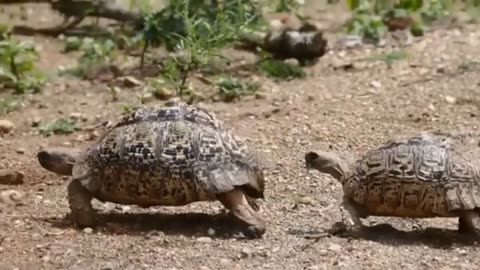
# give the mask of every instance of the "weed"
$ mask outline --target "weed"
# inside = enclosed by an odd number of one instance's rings
[[[421,13],[420,13],[423,21],[427,23],[431,23],[439,18],[446,16],[450,14],[450,10],[452,6],[453,2],[450,0],[432,0],[427,2],[429,3],[422,9]]]
[[[74,132],[76,128],[76,121],[75,121],[71,119],[64,118],[60,118],[50,122],[44,123],[39,126],[39,133],[45,136],[48,136],[52,134],[69,134]]]
[[[115,86],[108,86],[107,89],[110,94],[112,98],[112,101],[118,101],[118,96],[120,92],[121,91],[119,87]]]
[[[161,100],[166,100],[174,96],[174,92],[169,89],[172,89],[172,84],[175,81],[171,80],[167,81],[163,79],[159,78],[155,78],[155,79],[149,81],[149,86],[152,92],[153,92],[153,96]]]
[[[111,61],[115,55],[117,47],[113,40],[109,39],[96,40],[88,37],[82,39],[75,37],[70,37],[72,38],[67,38],[65,47],[64,52],[76,51],[80,50],[82,54],[78,61],[77,65],[62,72],[64,74],[70,74],[76,76],[82,77],[90,70],[95,67],[100,65],[105,64]]]
[[[347,32],[359,35],[369,41],[378,42],[387,29],[392,31],[397,30],[409,29],[412,34],[416,36],[422,36],[424,31],[424,23],[430,23],[442,17],[449,15],[452,4],[452,0],[436,0],[428,1],[428,5],[421,0],[408,0],[390,1],[386,0],[372,1],[368,1],[348,0],[348,5],[353,14],[352,18],[346,26]]]
[[[480,67],[480,61],[470,60],[472,61],[467,61],[457,66],[458,71],[463,72],[467,72],[479,69]]]
[[[25,41],[17,41],[11,38],[8,33],[2,33],[0,40],[0,83],[7,87],[15,88],[15,94],[22,94],[28,92],[36,93],[40,91],[46,80],[45,75],[36,69],[35,63],[38,59],[38,53],[35,47],[31,42]]]
[[[240,80],[231,76],[221,76],[215,83],[218,89],[221,99],[226,102],[230,102],[241,97],[246,95],[250,95],[256,93],[261,86],[257,83],[248,83]]]
[[[22,101],[20,98],[16,97],[7,97],[5,98],[1,98],[0,101],[0,116],[3,115],[5,115],[20,108],[22,105]]]
[[[303,6],[304,2],[303,0],[278,0],[278,2],[275,10],[278,12],[290,12],[298,9],[302,4]]]
[[[283,80],[294,78],[305,78],[306,74],[301,67],[285,62],[279,60],[271,59],[265,59],[258,62],[258,69],[268,75],[268,76],[280,79],[285,79]]]
[[[143,64],[144,53],[149,44],[157,42],[164,42],[168,50],[174,51],[164,62],[163,78],[172,86],[180,97],[185,94],[187,80],[190,73],[199,70],[218,58],[224,58],[218,51],[222,48],[236,41],[239,31],[252,27],[258,20],[259,16],[252,1],[240,0],[224,1],[221,6],[209,1],[183,1],[173,1],[162,11],[147,16],[145,23],[145,28],[142,33],[145,43],[144,51],[141,62]]]
[[[363,58],[356,60],[357,61],[379,61],[383,62],[387,64],[388,68],[390,68],[393,63],[397,61],[406,59],[408,56],[407,52],[403,50],[393,50],[395,51],[391,51],[379,54],[374,56]]]
[[[135,108],[134,106],[127,104],[121,104],[121,109],[123,114],[127,114],[133,111]]]

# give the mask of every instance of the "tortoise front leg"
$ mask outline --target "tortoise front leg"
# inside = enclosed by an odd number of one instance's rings
[[[350,213],[349,214],[351,219],[352,220],[345,225],[347,226],[348,230],[353,231],[359,231],[363,229],[363,225],[360,218],[362,215],[361,216],[361,211],[356,207],[355,203],[351,201],[352,200],[346,197],[343,197],[343,201],[342,205],[345,210]]]
[[[68,192],[68,200],[69,204],[72,214],[74,220],[77,225],[82,228],[87,227],[93,227],[95,224],[95,214],[91,203],[92,197],[90,193],[86,188],[81,185],[80,181],[72,180],[68,186],[67,190]]]
[[[266,230],[265,222],[258,216],[258,214],[252,207],[249,203],[246,195],[240,190],[234,188],[234,190],[218,195],[218,199],[226,208],[230,210],[233,215],[242,225],[244,229],[244,233],[246,237],[253,238],[261,238]]]
[[[477,230],[475,224],[475,220],[479,218],[479,214],[477,212],[470,210],[472,211],[466,211],[459,217],[459,221],[458,230],[461,233],[475,233]]]

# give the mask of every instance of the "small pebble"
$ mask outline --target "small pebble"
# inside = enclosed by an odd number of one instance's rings
[[[241,256],[244,258],[250,257],[252,254],[253,253],[252,250],[246,247],[242,249],[241,252]]]
[[[306,196],[299,198],[298,201],[299,204],[312,205],[314,204],[314,199],[308,196]]]
[[[203,243],[207,243],[212,242],[212,239],[209,237],[200,237],[195,240],[198,242]]]
[[[219,260],[219,263],[224,266],[230,265],[231,263],[231,261],[229,259],[223,258]]]
[[[329,245],[328,249],[331,251],[338,252],[342,249],[341,245],[333,243]]]
[[[84,227],[83,232],[87,234],[91,234],[93,231],[93,229],[89,227],[86,228],[85,229]]]
[[[454,104],[456,102],[456,98],[451,96],[445,96],[445,99],[447,103]]]
[[[131,76],[128,76],[123,78],[123,83],[124,87],[134,87],[142,85],[142,82]]]
[[[15,126],[11,121],[3,119],[0,119],[0,134],[7,134],[11,132],[14,128]]]
[[[9,190],[4,190],[0,191],[0,204],[8,204],[12,205],[16,204],[20,202],[24,196],[24,195],[22,192],[11,189],[7,189]]]
[[[382,86],[380,82],[378,81],[372,81],[371,80],[370,85],[375,88],[380,88]]]

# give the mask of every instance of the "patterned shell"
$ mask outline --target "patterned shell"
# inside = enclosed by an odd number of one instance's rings
[[[229,191],[236,187],[241,187],[250,197],[263,197],[264,183],[263,173],[254,157],[243,142],[228,131],[215,115],[203,109],[191,106],[179,101],[169,101],[161,108],[139,108],[126,115],[100,138],[73,167],[73,176],[96,195],[98,199],[125,204],[135,204],[147,207],[154,205],[183,205],[194,201],[214,200],[217,193]]]
[[[455,150],[455,146],[447,139],[426,134],[422,134],[401,140],[392,140],[375,150],[371,151],[362,159],[358,161],[351,174],[345,178],[343,187],[346,196],[365,208],[371,215],[386,216],[417,217],[452,216],[454,210],[467,210],[480,207],[480,177],[479,168],[468,161]]]

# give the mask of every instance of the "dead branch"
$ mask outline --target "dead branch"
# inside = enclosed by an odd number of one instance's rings
[[[103,32],[98,31],[94,32],[89,29],[84,29],[80,28],[74,29],[67,29],[63,27],[39,28],[34,28],[26,26],[14,26],[11,31],[14,34],[27,36],[40,34],[41,35],[55,37],[61,34],[66,36],[95,37],[99,37],[108,36],[108,32]]]
[[[52,1],[50,0],[0,0],[0,4],[18,4],[35,3],[49,3]]]
[[[0,4],[14,4],[37,3],[49,3],[53,9],[68,17],[83,17],[88,16],[109,19],[124,22],[141,22],[142,18],[141,14],[139,12],[135,12],[123,9],[110,1],[104,0],[0,0]]]

